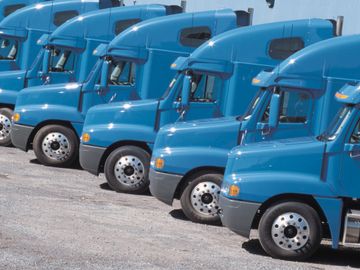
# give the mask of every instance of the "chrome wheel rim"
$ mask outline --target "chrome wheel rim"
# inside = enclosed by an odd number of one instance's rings
[[[283,249],[288,250],[297,250],[303,248],[307,244],[310,234],[310,230],[309,225],[306,219],[302,215],[295,213],[289,212],[283,214],[276,218],[272,226],[272,238],[276,245]]]
[[[144,181],[145,173],[145,168],[143,164],[140,159],[135,156],[129,155],[128,155],[121,157],[116,163],[114,169],[114,173],[117,180],[122,184],[128,186],[135,186],[139,184],[140,182]]]
[[[212,182],[208,181],[209,182],[202,182],[196,185],[193,189],[191,193],[191,202],[192,206],[195,210],[197,212],[202,215],[213,216],[217,216],[220,208],[218,203],[219,201],[220,187],[216,184]]]
[[[70,145],[69,140],[64,134],[57,132],[54,132],[50,133],[46,136],[45,137],[42,142],[42,149],[44,154],[49,158],[54,160],[63,161],[68,159],[70,155],[71,150],[71,146]]]
[[[11,119],[10,119],[6,116],[2,114],[0,114],[0,141],[4,141],[8,139],[10,136],[11,128],[12,124],[11,123]]]

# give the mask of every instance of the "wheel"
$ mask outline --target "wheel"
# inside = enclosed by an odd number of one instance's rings
[[[12,124],[11,120],[13,113],[14,112],[10,109],[6,108],[0,108],[0,146],[10,146],[11,144],[11,132]]]
[[[299,202],[284,202],[271,207],[265,212],[260,221],[259,228],[259,236],[260,242],[264,250],[272,257],[287,260],[303,260],[311,256],[319,248],[322,238],[322,228],[319,216],[315,210],[306,204]]]
[[[33,141],[33,149],[38,160],[41,163],[48,166],[69,167],[76,161],[78,157],[79,147],[79,141],[75,132],[70,128],[64,126],[58,125],[49,125],[40,129],[36,134]]]
[[[118,192],[140,194],[146,192],[149,186],[149,178],[148,178],[150,162],[150,154],[141,148],[134,146],[123,146],[113,151],[106,160],[104,168],[104,172],[109,185],[112,189]]]
[[[219,210],[219,198],[221,183],[223,178],[223,174],[213,173],[204,173],[195,175],[190,179],[187,185],[182,193],[180,200],[182,209],[187,218],[194,222],[198,223],[213,224],[221,224],[220,218],[218,214]]]

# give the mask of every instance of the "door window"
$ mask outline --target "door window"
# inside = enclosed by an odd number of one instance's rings
[[[17,56],[18,52],[18,41],[14,39],[3,39],[1,40],[0,41],[1,42],[0,49],[0,59],[11,60],[15,60]]]
[[[136,67],[135,63],[131,62],[122,61],[118,61],[112,60],[110,66],[108,82],[111,85],[134,85],[136,79],[135,75]]]
[[[217,91],[215,90],[219,89],[221,83],[221,79],[214,76],[206,75],[202,75],[194,74],[192,78],[191,85],[190,97],[190,101],[195,102],[214,102],[217,98]]]
[[[353,144],[360,144],[360,120],[359,120],[351,136],[350,141]]]
[[[50,60],[49,71],[52,72],[72,72],[74,71],[75,61],[75,53],[70,50],[60,49],[56,48],[52,48],[54,49],[51,49]]]
[[[296,91],[281,91],[281,103],[279,119],[279,123],[306,123],[311,109],[311,97],[309,93]],[[270,109],[270,100],[269,103],[264,113],[262,118],[262,122],[266,123],[269,119]]]

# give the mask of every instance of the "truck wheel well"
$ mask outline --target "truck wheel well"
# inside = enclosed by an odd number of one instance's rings
[[[7,108],[13,110],[14,110],[15,106],[16,105],[8,104],[0,103],[0,108]]]
[[[28,149],[32,148],[32,146],[33,140],[38,131],[45,126],[50,125],[59,125],[64,126],[70,128],[76,133],[76,131],[70,122],[66,121],[58,120],[48,120],[43,122],[42,122],[37,125],[32,132],[27,143],[27,147]],[[80,141],[79,137],[78,140]]]
[[[217,167],[206,166],[202,167],[198,167],[191,170],[184,175],[181,180],[176,189],[174,197],[175,198],[179,200],[183,192],[186,187],[187,183],[191,180],[191,178],[197,175],[208,173],[215,173],[224,174],[225,168]]]
[[[141,148],[146,151],[151,155],[152,151],[146,143],[141,141],[120,141],[113,144],[107,148],[102,157],[99,166],[99,171],[102,173],[104,169],[105,162],[109,155],[117,148],[124,146],[136,146]]]
[[[330,235],[330,231],[325,214],[324,213],[321,208],[317,202],[312,196],[297,194],[283,194],[276,196],[269,199],[262,204],[254,218],[253,222],[252,223],[252,229],[258,229],[258,226],[261,218],[267,209],[274,205],[282,202],[291,201],[295,201],[304,203],[314,208],[315,212],[316,210],[323,224],[324,234],[325,238],[326,237]]]

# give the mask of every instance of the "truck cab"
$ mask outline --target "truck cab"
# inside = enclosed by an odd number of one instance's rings
[[[265,251],[273,257],[289,260],[304,260],[315,253],[323,239],[330,239],[333,248],[337,248],[341,245],[351,247],[360,247],[359,235],[360,209],[359,195],[360,186],[358,177],[360,168],[360,86],[358,82],[351,81],[335,94],[337,102],[342,105],[325,132],[316,137],[304,137],[255,143],[234,148],[230,153],[220,197],[221,215],[223,224],[235,232],[245,237],[249,237],[251,229],[258,229],[260,242]]]
[[[271,71],[263,71],[253,79],[254,86],[261,84],[253,93],[257,93],[244,114],[239,116],[171,124],[165,127],[158,133],[152,156],[152,169],[150,175],[150,189],[153,195],[170,206],[174,199],[180,199],[183,211],[190,220],[197,222],[219,222],[218,212],[220,187],[227,159],[228,152],[237,145],[244,145],[254,142],[271,140],[275,138],[288,138],[319,135],[327,128],[339,105],[333,98],[334,93],[350,80],[359,78],[360,73],[357,67],[359,58],[355,55],[358,48],[359,36],[335,37],[334,38],[316,43],[291,56]],[[238,98],[235,102],[240,103]]]
[[[175,59],[180,56],[187,56],[205,41],[209,40],[212,36],[237,27],[237,16],[235,12],[228,10],[178,14],[159,18],[155,18],[141,22],[130,27],[115,38],[108,46],[100,45],[94,52],[99,58],[86,80],[82,83],[70,83],[32,87],[22,91],[18,96],[14,118],[15,124],[11,135],[13,144],[20,149],[27,150],[32,146],[39,161],[45,165],[68,166],[76,161],[78,157],[79,140],[87,111],[92,107],[99,104],[104,104],[109,108],[119,108],[116,101],[130,100],[141,100],[140,103],[147,99],[156,98],[162,95],[166,86],[173,77],[175,72],[169,68]],[[162,6],[161,9],[164,16],[180,12],[179,8]],[[155,12],[150,8],[147,13],[143,13],[144,19]]]
[[[0,89],[0,121],[1,125],[0,134],[0,146],[7,146],[11,144],[11,119],[16,99],[17,92],[27,86],[28,81],[33,75],[28,71],[32,69],[34,74],[39,67],[44,54],[39,44],[42,39],[68,20],[80,14],[99,9],[109,1],[103,0],[87,2],[79,0],[60,0],[58,1],[50,1],[34,4],[18,10],[5,18],[0,23]]]
[[[179,58],[172,66],[177,70],[177,74],[162,98],[139,102],[127,102],[110,106],[95,107],[88,112],[83,132],[83,141],[80,154],[81,165],[87,170],[95,174],[104,171],[108,182],[114,190],[126,192],[140,192],[148,188],[149,182],[148,178],[151,155],[157,133],[161,127],[167,124],[177,122],[186,122],[190,120],[210,118],[214,119],[243,113],[251,100],[254,92],[251,82],[253,77],[263,69],[271,69],[296,51],[315,42],[333,37],[333,25],[330,21],[314,19],[269,24],[235,29],[215,37],[208,41],[187,58]],[[135,164],[122,161],[123,155],[127,158],[134,157],[138,160],[139,168]],[[118,166],[120,162],[127,166]],[[283,54],[277,54],[279,49]]]
[[[128,27],[144,19],[165,15],[163,11],[164,7],[160,5],[139,6],[108,8],[100,10],[91,11],[69,20],[54,31],[51,35],[45,33],[38,41],[38,45],[43,47],[29,69],[20,70],[16,72],[0,72],[0,88],[4,89],[0,93],[0,115],[3,110],[6,114],[2,117],[7,118],[7,114],[12,113],[12,109],[15,107],[17,96],[22,89],[39,85],[44,85],[75,82],[83,82],[86,78],[95,64],[98,58],[93,53],[96,48],[101,44],[107,44]],[[11,126],[8,130],[5,137],[0,141],[0,145],[7,145],[11,143]],[[145,12],[147,17],[144,16]]]

